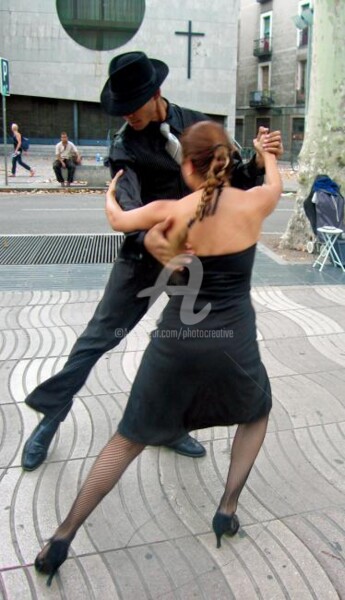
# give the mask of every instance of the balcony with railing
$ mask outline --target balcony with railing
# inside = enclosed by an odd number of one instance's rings
[[[270,37],[266,37],[255,40],[254,41],[254,47],[253,52],[254,56],[259,57],[270,57],[272,53],[272,38]]]
[[[250,92],[249,106],[255,108],[270,108],[274,103],[273,95],[271,90],[258,90]]]
[[[306,94],[304,88],[302,88],[296,90],[296,104],[299,105],[305,105]]]

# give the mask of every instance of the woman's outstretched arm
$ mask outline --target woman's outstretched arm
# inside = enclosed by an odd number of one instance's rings
[[[158,223],[163,221],[174,212],[171,200],[162,200],[154,201],[142,207],[124,212],[116,200],[116,183],[124,171],[120,170],[116,174],[110,184],[106,193],[106,205],[105,209],[108,220],[111,226],[114,230],[126,233],[139,230],[147,230]]]
[[[260,156],[264,163],[265,169],[265,182],[262,186],[253,188],[245,193],[249,196],[255,196],[256,205],[259,209],[263,218],[269,215],[274,209],[280,198],[282,191],[282,184],[281,177],[279,172],[275,155],[265,150],[264,139],[259,141],[256,139],[254,142],[255,149]]]

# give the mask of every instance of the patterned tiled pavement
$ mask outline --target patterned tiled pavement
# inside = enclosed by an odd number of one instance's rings
[[[208,448],[206,458],[191,460],[166,449],[148,447],[127,472],[119,484],[89,518],[73,542],[70,556],[49,589],[33,567],[35,554],[66,513],[92,461],[116,427],[149,334],[165,301],[161,298],[121,346],[105,355],[96,365],[54,441],[46,463],[36,471],[24,474],[20,466],[22,444],[40,418],[23,404],[24,396],[39,382],[60,368],[78,334],[83,330],[100,297],[110,266],[48,267],[2,267],[0,273],[0,375],[2,393],[0,399],[0,564],[1,568],[0,593],[5,600],[30,599],[213,600],[345,599],[345,293],[344,278],[339,269],[329,266],[321,274],[309,266],[281,265],[262,252],[258,252],[254,274],[252,295],[257,311],[257,324],[262,356],[270,376],[275,400],[265,443],[242,495],[238,512],[241,523],[240,535],[225,540],[217,551],[210,523],[221,494],[227,470],[234,428],[214,428],[196,432],[196,437]]]

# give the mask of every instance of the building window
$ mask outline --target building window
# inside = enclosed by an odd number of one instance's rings
[[[300,90],[305,90],[306,86],[307,70],[307,61],[305,60],[300,60],[302,61],[298,61],[297,80],[297,89]]]
[[[256,119],[256,129],[254,133],[255,137],[256,136],[260,126],[270,129],[270,118],[266,117],[259,117],[257,118]]]
[[[260,14],[260,28],[259,39],[254,40],[254,56],[262,57],[271,55],[272,49],[272,11],[264,13]]]
[[[268,64],[261,64],[259,65],[258,74],[258,90],[261,91],[266,91],[270,90],[270,63],[266,63]]]
[[[96,50],[111,50],[123,46],[133,37],[140,27],[144,16],[145,8],[145,0],[57,0],[56,5],[58,16],[65,31],[75,42],[89,49]]]
[[[305,120],[303,117],[293,117],[292,120],[292,140],[297,143],[298,142],[302,143],[304,138]]]
[[[236,118],[235,125],[235,139],[237,143],[241,146],[245,145],[244,144],[244,118]]]
[[[296,93],[296,104],[305,104],[305,99],[307,80],[307,60],[300,60],[297,64],[297,70]]]
[[[309,30],[306,26],[303,30],[299,30],[298,33],[297,45],[300,47],[307,46],[308,44],[308,40]],[[299,5],[299,15],[302,15],[304,11],[305,11],[311,8],[311,2],[300,2]]]
[[[268,11],[270,12],[262,13],[260,16],[260,37],[261,39],[265,39],[269,41],[272,36],[272,11]]]

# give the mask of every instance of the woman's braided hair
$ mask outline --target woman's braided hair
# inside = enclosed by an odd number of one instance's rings
[[[210,121],[201,121],[188,128],[184,133],[181,139],[183,153],[183,157],[190,159],[196,171],[205,181],[201,198],[196,210],[195,220],[200,220],[212,213],[212,206],[211,202],[214,196],[215,190],[229,184],[232,161],[232,157],[233,147],[224,128],[220,124]]]

